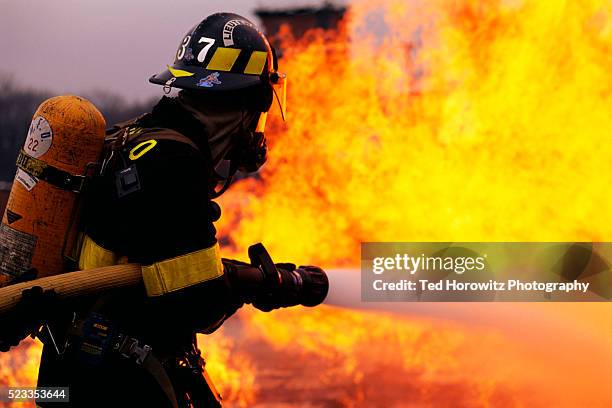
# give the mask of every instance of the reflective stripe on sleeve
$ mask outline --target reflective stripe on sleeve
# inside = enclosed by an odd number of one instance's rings
[[[222,276],[223,274],[223,266],[221,261],[219,245],[217,244],[211,247],[155,263],[151,265],[142,267],[143,279],[147,294],[149,297],[158,296]]]
[[[98,245],[93,239],[86,235],[85,235],[81,249],[79,260],[79,269],[82,270],[98,268],[108,266],[116,265],[119,258],[117,254]]]

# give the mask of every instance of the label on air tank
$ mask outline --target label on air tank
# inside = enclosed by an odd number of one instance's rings
[[[38,158],[45,154],[48,151],[52,144],[53,136],[53,132],[50,125],[46,119],[41,116],[37,116],[32,120],[24,146],[24,151],[29,155],[33,157]]]
[[[38,181],[37,179],[21,169],[17,169],[15,180],[21,184],[29,191],[31,191],[36,185]]]
[[[15,277],[19,276],[30,268],[36,245],[37,240],[36,236],[19,231],[1,222],[0,227],[0,273],[8,276]]]

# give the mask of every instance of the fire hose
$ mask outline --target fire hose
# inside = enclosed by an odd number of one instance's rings
[[[123,264],[118,265],[66,273],[37,279],[0,288],[0,315],[5,314],[16,306],[21,299],[22,292],[37,285],[44,290],[54,290],[59,300],[68,300],[113,289],[119,289],[142,284],[142,277],[141,266],[137,264]]]
[[[262,244],[255,244],[249,248],[250,264],[238,263],[247,267],[235,268],[234,284],[239,292],[244,292],[245,299],[249,297],[250,293],[260,292],[254,287],[265,288],[267,296],[274,296],[280,292],[287,292],[289,287],[294,293],[292,303],[307,306],[314,306],[323,302],[327,294],[329,284],[326,274],[321,270],[317,268],[306,267],[280,273],[267,251]],[[45,277],[0,288],[0,316],[15,308],[21,299],[23,291],[38,286],[44,291],[53,290],[58,300],[68,300],[75,299],[96,293],[142,285],[142,273],[140,264],[121,264],[112,266],[66,273]],[[234,261],[223,260],[226,267],[234,266]],[[281,298],[286,293],[280,293]],[[289,280],[294,282],[289,284]]]

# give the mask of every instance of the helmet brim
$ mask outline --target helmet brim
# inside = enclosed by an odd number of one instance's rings
[[[229,72],[209,70],[192,66],[176,66],[165,70],[149,78],[149,82],[160,85],[166,85],[174,88],[198,90],[201,91],[226,91],[242,89],[261,83],[261,78],[256,75],[248,75]],[[180,75],[173,74],[170,69],[183,71],[193,75],[188,76],[182,72]]]

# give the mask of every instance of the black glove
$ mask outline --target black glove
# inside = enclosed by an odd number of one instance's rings
[[[250,264],[240,261],[222,258],[222,262],[224,267],[226,283],[236,297],[243,303],[252,303],[257,296],[262,292],[265,285],[265,275],[261,269]]]
[[[0,352],[6,352],[12,347],[18,345],[24,338],[37,332],[44,321],[54,315],[58,302],[56,293],[52,290],[44,290],[39,286],[36,286],[22,291],[22,296],[15,308],[0,317]],[[35,269],[25,273],[29,277],[36,276]]]

